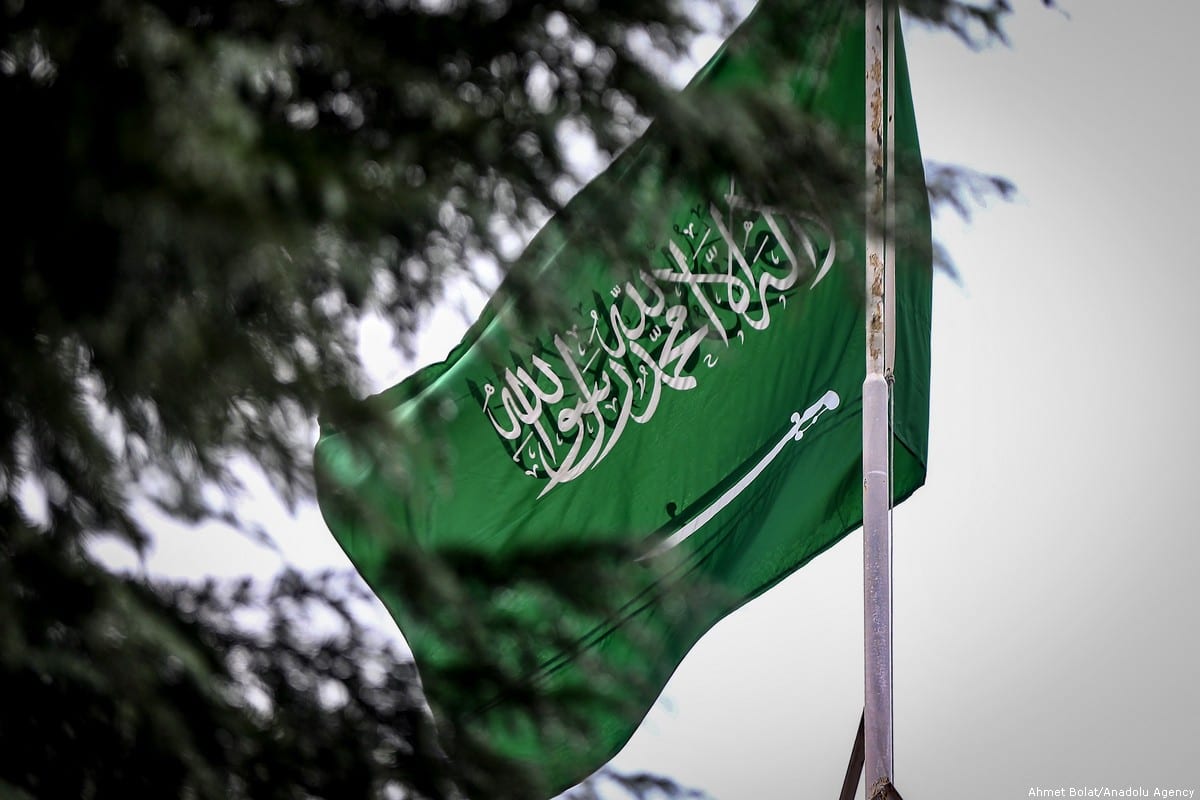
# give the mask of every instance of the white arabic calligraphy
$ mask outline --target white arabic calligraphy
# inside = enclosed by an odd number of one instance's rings
[[[634,279],[595,295],[597,307],[587,313],[591,331],[585,341],[577,322],[529,359],[530,368],[520,364],[504,370],[498,389],[490,383],[483,385],[482,407],[497,434],[508,443],[512,460],[528,475],[545,482],[538,498],[603,462],[630,423],[647,424],[655,414],[667,389],[683,393],[698,386],[697,370],[718,368],[720,357],[699,351],[705,339],[719,340],[727,348],[735,334],[738,344],[746,343],[746,330],[761,331],[770,326],[773,299],[777,312],[787,307],[786,297],[807,270],[813,273],[810,290],[824,278],[835,260],[835,246],[828,226],[813,215],[787,215],[754,206],[730,193],[727,225],[716,205],[693,207],[688,225],[676,228],[660,253],[664,266],[640,271]],[[731,233],[733,214],[743,215],[744,240],[738,245]],[[829,244],[822,254],[807,229],[815,227]],[[799,252],[785,236],[779,218],[785,219],[799,246]]]

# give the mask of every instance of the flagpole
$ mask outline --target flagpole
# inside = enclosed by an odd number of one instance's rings
[[[892,722],[891,547],[890,494],[889,336],[891,308],[886,289],[891,283],[889,258],[886,179],[888,174],[885,144],[890,126],[885,124],[885,80],[890,80],[884,45],[885,21],[884,0],[866,0],[866,168],[868,181],[866,259],[866,376],[863,388],[864,630],[865,678],[864,729],[864,774],[868,800],[881,796],[891,787],[893,773]]]

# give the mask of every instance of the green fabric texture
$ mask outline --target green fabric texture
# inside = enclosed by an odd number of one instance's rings
[[[862,523],[861,400],[864,365],[861,219],[836,223],[785,205],[756,203],[752,186],[678,196],[658,195],[652,129],[571,203],[614,188],[668,225],[628,234],[644,238],[645,262],[618,271],[586,231],[549,221],[516,268],[559,281],[569,310],[565,323],[521,319],[505,286],[449,357],[373,399],[408,436],[398,452],[374,452],[369,438],[324,429],[316,451],[320,504],[330,529],[406,635],[434,710],[458,730],[538,769],[550,794],[583,779],[622,747],[688,650],[716,621],[784,578]],[[918,231],[897,253],[898,324],[895,399],[894,491],[902,500],[924,482],[927,449],[931,275],[927,247],[929,219],[919,170],[896,191],[916,213]],[[864,122],[863,15],[830,2],[820,45],[799,45],[785,90],[851,142],[862,142]],[[755,55],[756,11],[696,80],[732,90],[765,74]],[[902,45],[897,52],[896,143],[898,157],[920,161]],[[477,697],[459,697],[453,678],[471,670],[482,654],[499,662],[508,677]],[[462,587],[431,597],[426,578],[443,567]],[[560,569],[567,600],[539,583],[538,572]]]

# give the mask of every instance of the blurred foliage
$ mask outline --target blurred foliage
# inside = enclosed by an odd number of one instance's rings
[[[304,580],[285,574],[265,596],[257,596],[248,582],[226,587],[155,585],[113,575],[53,539],[8,521],[0,564],[0,674],[7,694],[0,733],[4,767],[0,772],[0,796],[60,798],[151,797],[240,798],[353,797],[386,796],[387,785],[410,786],[437,797],[440,759],[428,749],[427,723],[420,707],[413,667],[359,628],[346,608],[347,592],[327,576]],[[317,605],[342,621],[328,638],[297,641]],[[234,619],[256,608],[263,612],[257,625],[237,624]]]
[[[245,584],[188,586],[110,574],[87,554],[88,537],[110,533],[143,548],[148,534],[130,511],[133,498],[146,498],[180,520],[235,519],[215,500],[239,488],[228,467],[235,453],[251,457],[290,503],[311,493],[311,421],[318,412],[335,424],[371,424],[355,342],[364,314],[384,316],[405,347],[424,309],[451,280],[488,263],[506,266],[535,227],[561,207],[583,178],[566,151],[585,140],[607,159],[656,119],[668,162],[684,176],[743,174],[782,195],[831,188],[856,205],[858,168],[779,96],[750,92],[716,115],[682,102],[662,78],[699,30],[727,31],[739,13],[733,0],[337,0],[95,0],[76,4],[0,1],[0,170],[5,198],[0,256],[7,287],[0,295],[0,672],[6,700],[0,713],[0,793],[24,797],[533,797],[537,778],[468,750],[448,756],[433,739],[412,667],[390,645],[363,630],[348,611],[356,583],[287,574],[266,592]],[[1005,1],[911,0],[911,14],[974,40],[999,34]],[[805,2],[772,5],[778,49],[804,28]],[[611,777],[636,794],[676,791],[651,776]],[[526,285],[519,294],[531,314],[554,299]],[[605,208],[607,231],[621,231],[627,203]],[[950,170],[933,193],[954,200],[959,177]],[[332,622],[328,637],[311,623],[318,606]],[[44,498],[44,514],[18,498]]]

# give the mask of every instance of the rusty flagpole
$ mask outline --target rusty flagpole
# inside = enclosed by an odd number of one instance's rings
[[[866,164],[868,187],[866,210],[866,375],[863,390],[864,620],[865,680],[864,725],[864,774],[868,800],[893,798],[892,649],[891,413],[890,398],[894,352],[893,264],[892,227],[894,212],[891,200],[893,87],[892,44],[896,20],[891,0],[866,0]]]

